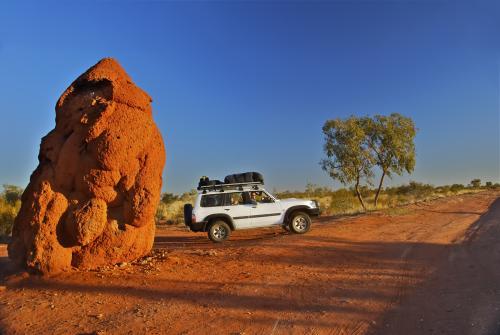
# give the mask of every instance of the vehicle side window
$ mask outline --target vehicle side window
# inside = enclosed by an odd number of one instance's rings
[[[224,195],[226,194],[210,194],[206,195],[203,195],[201,199],[200,206],[203,207],[212,207],[223,206],[224,204]]]
[[[262,194],[261,201],[259,202],[266,203],[274,203],[274,201],[272,197],[267,193],[266,192],[262,192]]]
[[[251,192],[251,198],[254,200],[259,203],[273,203],[274,201],[266,192],[260,191],[253,191],[255,192]]]
[[[239,205],[243,205],[244,203],[243,196],[242,192],[235,192],[231,193],[228,193],[227,195],[228,199],[227,201],[227,205],[232,206]]]

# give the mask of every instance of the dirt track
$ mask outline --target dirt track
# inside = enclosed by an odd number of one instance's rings
[[[67,273],[50,279],[30,278],[16,271],[6,257],[0,258],[0,278],[7,287],[0,294],[0,332],[7,334],[51,333],[60,334],[100,333],[105,334],[366,334],[499,334],[500,328],[500,193],[485,192],[479,194],[458,196],[410,206],[396,211],[398,215],[379,213],[355,217],[325,218],[316,221],[311,232],[305,236],[290,235],[279,228],[235,233],[228,243],[217,245],[208,243],[205,235],[191,233],[179,228],[160,230],[157,234],[154,257],[134,264],[100,271]]]

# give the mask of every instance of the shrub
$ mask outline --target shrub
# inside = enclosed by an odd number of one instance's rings
[[[161,196],[161,202],[167,204],[179,199],[179,196],[175,195],[171,193],[163,193]]]
[[[401,195],[420,197],[426,196],[432,194],[434,190],[433,185],[421,183],[413,181],[410,181],[410,183],[406,185],[402,185],[398,187],[391,189],[388,193],[392,194]]]
[[[184,212],[183,208],[185,203],[189,203],[193,204],[197,193],[196,189],[179,195],[175,195],[171,193],[163,193],[155,215],[156,222],[159,223],[178,224],[183,222],[184,218]]]
[[[451,184],[450,191],[455,193],[466,188],[465,187],[463,184],[453,184],[452,186]]]
[[[332,192],[330,206],[328,210],[329,214],[335,214],[348,213],[352,211],[358,207],[358,201],[353,191],[342,188],[336,191]]]
[[[0,236],[9,236],[12,231],[13,224],[19,210],[21,202],[19,200],[12,204],[6,200],[2,197],[0,200]]]
[[[12,185],[3,185],[3,190],[0,194],[0,237],[9,236],[12,231],[13,224],[21,205],[21,197],[23,190],[22,188]]]
[[[479,179],[473,179],[470,183],[471,187],[475,188],[479,188],[481,185],[481,180]]]
[[[155,214],[155,218],[157,222],[160,221],[166,220],[167,218],[168,213],[167,208],[168,208],[167,204],[162,201],[160,201]]]

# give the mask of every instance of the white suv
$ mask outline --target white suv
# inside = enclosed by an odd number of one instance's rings
[[[268,227],[278,225],[292,232],[299,234],[305,233],[310,230],[311,222],[310,216],[319,216],[319,206],[315,200],[288,199],[278,199],[265,190],[262,182],[248,182],[244,183],[221,184],[197,187],[199,191],[193,207],[190,203],[184,206],[185,224],[194,232],[207,232],[210,239],[214,242],[222,242],[228,238],[233,230]]]

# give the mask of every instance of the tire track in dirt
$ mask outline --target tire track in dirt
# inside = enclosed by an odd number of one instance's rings
[[[420,334],[424,332],[432,334],[496,334],[500,328],[500,299],[496,298],[500,295],[500,273],[498,269],[500,262],[500,198],[490,202],[489,210],[483,213],[459,213],[460,217],[444,223],[441,228],[448,229],[455,224],[463,225],[476,219],[465,232],[450,238],[451,243],[426,254],[425,248],[417,248],[412,253],[412,258],[432,260],[435,268],[423,285],[401,295],[401,302],[396,310],[391,311],[384,319],[383,326],[379,326],[374,332],[378,334]],[[431,239],[433,235],[427,234],[427,239]],[[437,229],[436,234],[441,232]]]

